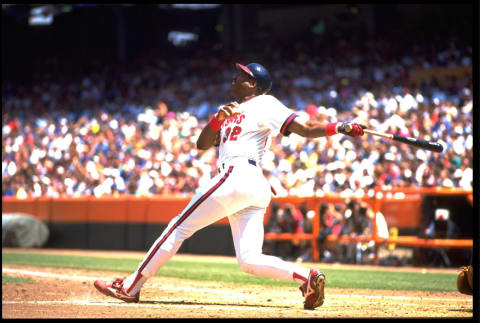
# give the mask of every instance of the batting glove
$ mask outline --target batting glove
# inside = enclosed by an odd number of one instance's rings
[[[353,137],[358,137],[363,136],[364,132],[363,129],[366,129],[366,126],[355,123],[353,123],[343,122],[345,123],[337,124],[337,132],[340,133]]]

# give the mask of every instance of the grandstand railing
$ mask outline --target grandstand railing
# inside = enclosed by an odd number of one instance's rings
[[[392,244],[413,247],[438,248],[473,248],[473,239],[437,239],[423,238],[415,236],[402,236],[392,237],[385,239],[378,237],[377,233],[376,226],[372,224],[372,235],[358,236],[353,237],[346,235],[339,236],[329,235],[326,240],[333,243],[340,243],[375,242],[374,253],[374,264],[378,264],[379,260],[378,255],[378,247],[383,244]],[[473,197],[472,190],[466,190],[458,188],[443,188],[435,187],[433,188],[398,188],[386,189],[376,188],[374,196],[370,197],[347,197],[350,199],[357,199],[365,201],[372,205],[375,215],[371,222],[376,223],[376,213],[381,210],[382,206],[392,200],[401,200],[411,194],[418,195],[467,195],[468,200],[472,205]],[[265,240],[288,240],[292,241],[299,240],[306,240],[311,242],[312,248],[312,257],[313,261],[319,261],[319,243],[317,239],[321,229],[318,217],[320,215],[316,213],[313,220],[312,233],[273,233],[269,232],[264,235]],[[309,209],[319,210],[320,204],[343,201],[347,198],[336,195],[329,195],[322,197],[315,197],[303,198],[302,200],[310,205]],[[405,197],[394,197],[396,193],[402,193]],[[282,198],[276,198],[275,200],[282,204]]]
[[[74,197],[41,197],[22,199],[2,197],[2,213],[21,212],[27,213],[47,222],[72,222],[93,223],[97,222],[106,223],[120,222],[131,223],[167,223],[185,207],[190,198],[183,196],[162,196],[140,197],[127,195],[118,197],[107,196],[98,198],[92,196]],[[315,215],[313,219],[312,233],[265,233],[264,238],[268,240],[299,241],[299,240],[310,241],[312,246],[312,260],[319,261],[319,245],[317,238],[321,230],[318,211],[322,203],[335,203],[344,202],[347,198],[360,200],[369,204],[376,214],[380,209],[385,216],[389,227],[395,227],[389,221],[399,223],[403,226],[417,226],[419,222],[421,195],[466,195],[469,203],[473,205],[473,199],[472,190],[466,190],[455,188],[394,188],[389,190],[383,189],[376,189],[373,195],[358,197],[352,196],[330,195],[310,197],[275,197],[271,200],[283,205],[290,202],[296,205],[305,204],[308,210],[315,210]],[[345,236],[327,236],[327,242],[338,243],[375,242],[375,252],[374,263],[378,262],[378,246],[385,244],[393,244],[406,246],[432,248],[473,248],[473,241],[469,239],[427,239],[414,236],[401,236],[384,239],[378,237],[375,226],[372,226],[372,235],[355,237]],[[224,218],[215,223],[222,225],[228,225],[228,220]],[[268,209],[264,221],[268,219],[270,213]]]

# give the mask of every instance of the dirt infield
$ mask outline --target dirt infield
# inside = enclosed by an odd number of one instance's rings
[[[303,310],[303,300],[298,289],[289,287],[276,288],[254,285],[243,285],[209,282],[203,282],[174,278],[154,277],[148,281],[142,290],[140,304],[128,304],[112,298],[105,297],[97,292],[93,286],[94,279],[108,279],[126,275],[122,273],[81,270],[2,265],[2,273],[9,276],[30,278],[35,279],[36,283],[2,283],[2,318],[290,318],[324,318],[397,317],[444,318],[473,318],[472,297],[455,292],[384,291],[376,290],[361,290],[329,288],[327,276],[325,304],[313,311]],[[217,261],[236,262],[233,257],[213,257],[178,255],[174,259],[178,261],[196,259]],[[56,253],[79,254],[93,256],[105,256],[104,252],[70,251],[63,250]],[[108,252],[108,256],[129,257],[140,259],[145,254],[130,252],[124,254]],[[403,268],[391,270],[404,270],[420,271],[421,268]],[[456,269],[432,270],[451,272]],[[314,264],[318,267],[327,267],[323,264]],[[362,269],[370,268],[362,265]]]

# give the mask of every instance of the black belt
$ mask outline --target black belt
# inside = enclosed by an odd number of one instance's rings
[[[254,166],[257,166],[257,164],[255,160],[248,159],[248,163]],[[221,171],[221,170],[219,167],[218,170],[219,174]],[[223,169],[225,164],[225,163],[223,163],[222,166]]]

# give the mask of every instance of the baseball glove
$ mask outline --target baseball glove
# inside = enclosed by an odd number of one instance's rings
[[[474,266],[470,265],[469,266],[465,266],[461,268],[461,272],[458,274],[457,279],[457,288],[460,293],[468,295],[472,295],[473,293],[473,267]]]

